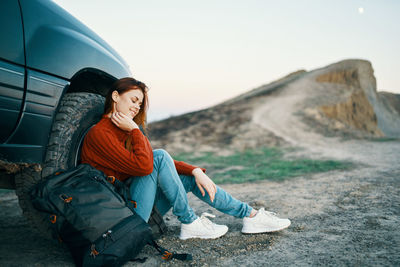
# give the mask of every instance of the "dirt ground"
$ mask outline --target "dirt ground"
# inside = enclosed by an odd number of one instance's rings
[[[216,211],[190,196],[190,203],[198,214],[207,211],[216,215],[215,222],[228,225],[230,231],[221,238],[214,240],[194,240],[180,241],[177,237],[179,233],[179,224],[172,214],[168,213],[165,218],[170,230],[160,241],[161,245],[179,252],[193,253],[193,262],[183,263],[178,261],[164,262],[152,247],[146,247],[141,255],[148,257],[146,263],[129,263],[125,266],[191,265],[196,266],[214,266],[271,265],[275,266],[290,265],[332,265],[373,266],[377,265],[400,266],[400,145],[399,141],[376,142],[355,140],[341,143],[341,154],[359,163],[358,167],[350,171],[341,172],[337,171],[295,178],[282,182],[264,182],[221,186],[238,198],[251,204],[256,207],[262,206],[292,220],[292,225],[286,230],[271,234],[246,235],[240,234],[241,220]],[[14,192],[0,194],[0,226],[1,232],[0,255],[0,266],[73,266],[72,260],[65,248],[55,243],[45,240],[31,228],[28,221],[23,217]],[[321,152],[315,151],[311,152],[304,149],[296,152],[321,157],[326,157]]]

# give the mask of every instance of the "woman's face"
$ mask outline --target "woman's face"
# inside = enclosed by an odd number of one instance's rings
[[[114,102],[114,111],[121,112],[127,116],[133,119],[139,112],[144,96],[141,90],[139,89],[133,89],[121,94],[120,94],[116,91],[115,90],[112,94],[112,98]]]

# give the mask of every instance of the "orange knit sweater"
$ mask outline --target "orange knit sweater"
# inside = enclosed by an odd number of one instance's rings
[[[135,129],[130,132],[123,131],[111,122],[111,119],[104,115],[102,119],[93,127],[89,131],[84,140],[81,156],[82,163],[86,163],[102,171],[109,176],[113,176],[119,180],[123,181],[132,176],[144,176],[153,172],[153,152],[149,140],[142,133],[139,129]],[[178,174],[192,175],[192,170],[198,167],[181,161],[174,161]],[[128,151],[124,145],[128,135],[132,135],[132,143],[133,151]],[[205,172],[205,169],[201,169]]]

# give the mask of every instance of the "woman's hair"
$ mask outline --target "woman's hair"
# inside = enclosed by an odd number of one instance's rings
[[[108,114],[114,111],[114,102],[112,98],[112,92],[117,91],[120,95],[131,90],[136,90],[138,89],[142,91],[144,97],[138,113],[133,119],[136,124],[142,127],[143,131],[147,134],[147,123],[146,121],[148,105],[148,98],[147,93],[148,89],[146,85],[142,82],[130,77],[125,77],[127,78],[122,78],[114,82],[111,87],[106,97],[104,109],[104,114]]]

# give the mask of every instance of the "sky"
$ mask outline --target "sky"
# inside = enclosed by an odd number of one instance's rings
[[[371,61],[377,81],[377,90],[400,93],[400,0],[282,0],[278,1],[262,0],[177,0],[161,1],[149,0],[145,1],[129,0],[54,0],[61,6],[94,31],[115,49],[129,64],[133,77],[146,83],[149,88],[150,107],[148,115],[149,122],[209,107],[255,88],[273,81],[299,69],[312,70],[346,59],[362,59]]]

